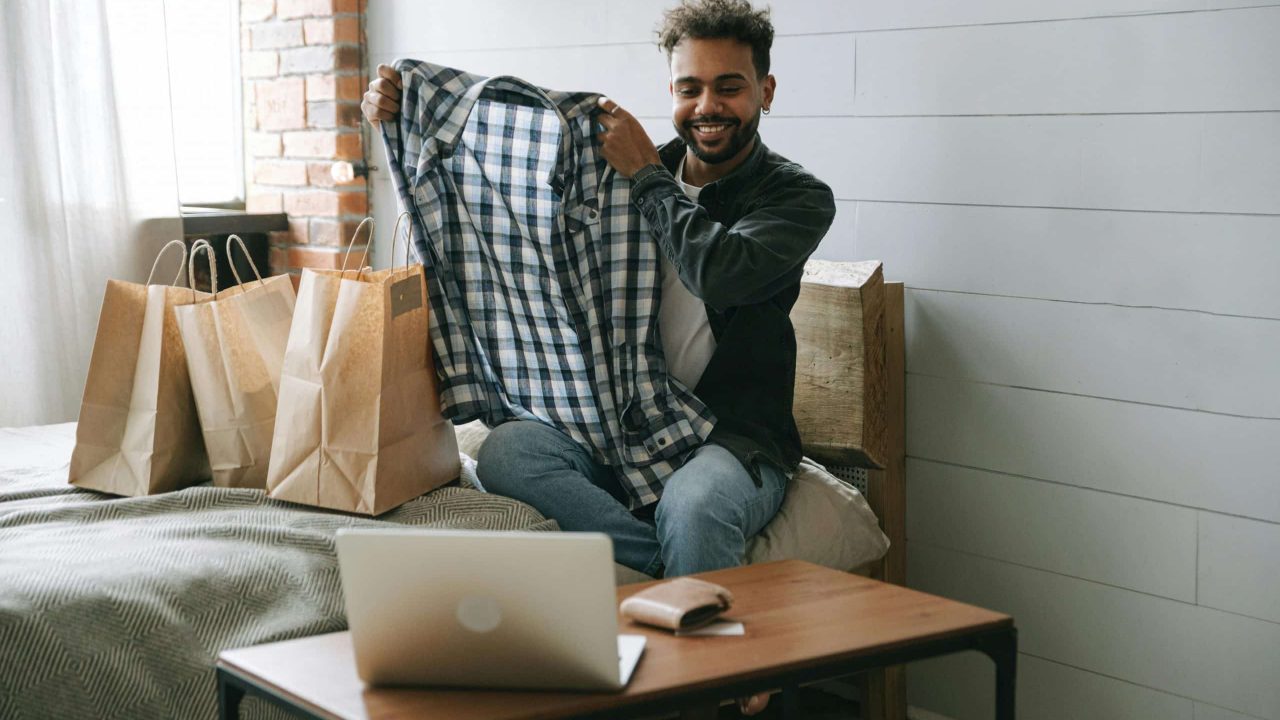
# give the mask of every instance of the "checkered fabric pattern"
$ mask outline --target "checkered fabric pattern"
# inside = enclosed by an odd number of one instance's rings
[[[562,430],[619,473],[635,508],[658,500],[663,480],[708,436],[716,420],[688,388],[668,376],[658,333],[660,251],[639,211],[630,202],[630,181],[614,173],[597,153],[592,117],[598,94],[546,91],[511,77],[486,78],[427,63],[403,60],[396,63],[404,84],[400,122],[381,124],[391,174],[402,203],[411,214],[415,247],[429,278],[434,355],[441,378],[441,400],[445,415],[459,423],[479,418],[491,427],[515,419],[540,420]]]

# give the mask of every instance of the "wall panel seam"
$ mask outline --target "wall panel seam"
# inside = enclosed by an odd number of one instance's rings
[[[1019,655],[1050,663],[1132,686],[1160,693],[1191,702],[1222,709],[1251,718],[1257,717],[1239,711],[1221,707],[1195,697],[1185,695],[1163,688],[1138,683],[1128,679],[1107,674],[1088,668],[1075,665],[1044,656],[1019,650]],[[1261,717],[1256,720],[1266,720]]]
[[[1183,10],[1169,10],[1150,12],[1137,12],[1107,15],[1093,15],[1073,17],[1013,20],[955,24],[854,30],[820,31],[805,33],[788,33],[777,37],[798,37],[845,34],[899,33],[903,32],[1025,25],[1033,25],[1054,23],[1115,20],[1142,17],[1147,18],[1166,16],[1249,11],[1276,7],[1280,7],[1280,3],[1228,8],[1199,8]]]
[[[1245,420],[1280,422],[1280,417],[1250,415],[1229,413],[1225,412],[1127,399],[1110,397],[1028,386],[992,382],[967,378],[918,372],[908,369],[907,373],[908,377],[912,376],[958,382],[976,385],[1022,390],[1056,395],[1098,400],[1170,410],[1198,413],[1220,417],[1227,417]]]
[[[1200,604],[1162,595],[1095,580],[1053,570],[977,553],[923,540],[917,539],[909,541],[914,545],[934,549],[1013,567],[1039,572],[1074,581],[1174,603],[1187,607],[1210,611],[1271,625],[1280,626],[1280,622],[1218,607]]]
[[[928,548],[932,548],[1011,566],[1042,572],[1061,577],[1150,597],[1166,600],[1192,607],[1200,607],[1280,625],[1280,623],[1273,621],[1223,610],[1208,606],[1204,606],[1174,597],[1089,578],[1056,570],[954,547],[948,544],[914,538],[910,542],[915,545]]]
[[[1049,484],[1065,488],[1104,494],[1119,497],[1221,516],[1265,524],[1280,527],[1280,521],[1244,515],[1179,503],[1167,500],[1067,482],[1005,471],[997,469],[960,463],[940,458],[907,453],[907,459],[922,462],[997,475],[1017,479]]]
[[[1140,17],[1147,18],[1182,15],[1250,11],[1276,7],[1280,7],[1280,3],[1232,8],[1205,8],[1151,12],[1137,12],[1107,15],[1095,15],[1072,17],[1016,20],[919,26],[788,33],[775,33],[775,40],[781,38],[800,38],[822,36],[874,34],[1006,26],[1072,22],[1116,20]],[[438,52],[493,52],[531,50],[547,50],[626,46],[657,46],[652,40],[621,40],[612,42],[555,44],[541,45],[514,45],[475,47],[452,47]],[[378,58],[387,56],[380,54],[372,57]]]
[[[1280,112],[1280,108],[1237,110],[1192,110],[1089,112],[989,113],[897,114],[841,113],[809,114],[794,114],[784,113],[770,116],[771,121],[787,119],[948,119],[1002,118],[1117,117],[1179,116],[1256,115],[1276,114]],[[668,119],[667,115],[646,114],[634,114],[638,119],[651,120]]]
[[[856,202],[910,205],[1023,209],[1056,210],[1091,212],[1115,212],[1149,214],[1256,217],[1271,217],[1280,218],[1280,213],[1253,213],[1214,211],[1159,210],[1138,208],[1106,208],[1075,206],[1029,205],[1014,205],[984,203],[945,202],[921,200],[897,200],[843,197],[836,196],[836,202]]]
[[[961,295],[1056,303],[1072,305],[1097,306],[1139,310],[1153,310],[1195,314],[1234,319],[1255,320],[1269,322],[1280,322],[1280,317],[1262,316],[1219,312],[1206,310],[1155,305],[1138,305],[1101,301],[1073,300],[1069,299],[982,292],[974,291],[924,287],[907,284],[906,289],[912,291],[957,295]]]

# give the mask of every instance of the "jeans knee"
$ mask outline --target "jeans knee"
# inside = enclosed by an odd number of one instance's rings
[[[486,491],[505,495],[509,484],[507,480],[514,477],[518,468],[526,465],[532,445],[528,440],[530,435],[537,430],[525,426],[538,426],[537,422],[515,421],[502,424],[492,430],[482,444],[476,458],[476,472],[478,480]]]
[[[561,469],[579,462],[577,455],[582,453],[572,439],[557,429],[536,421],[512,421],[495,427],[486,438],[477,454],[477,478],[486,491],[518,498],[527,491],[531,480],[547,472]]]
[[[736,504],[712,488],[695,484],[669,488],[664,493],[655,511],[655,517],[660,533],[669,531],[684,532],[689,528],[713,528],[719,526],[735,526],[740,524]]]

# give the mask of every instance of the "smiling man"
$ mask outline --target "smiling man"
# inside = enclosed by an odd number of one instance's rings
[[[603,156],[617,172],[632,179],[632,202],[643,215],[664,256],[659,331],[669,374],[692,389],[718,419],[713,433],[665,482],[651,522],[622,508],[616,481],[559,431],[533,422],[509,423],[496,428],[481,450],[477,473],[487,489],[528,502],[569,530],[598,530],[613,536],[619,561],[649,574],[681,575],[743,564],[747,541],[775,515],[802,454],[792,410],[797,341],[788,314],[798,295],[804,263],[833,222],[834,204],[830,189],[799,166],[768,150],[757,133],[760,119],[773,105],[777,80],[768,72],[773,32],[767,11],[756,10],[745,0],[695,0],[668,11],[658,40],[669,59],[673,122],[678,138],[657,149],[637,120],[611,99],[601,97],[598,136]]]
[[[620,506],[616,482],[559,432],[535,423],[519,422],[498,426],[484,445],[477,469],[485,488],[526,501],[570,530],[598,530],[613,535],[619,561],[649,574],[681,575],[743,564],[747,540],[763,528],[781,505],[787,482],[801,458],[801,443],[792,412],[797,341],[788,314],[798,295],[804,263],[829,228],[835,213],[831,190],[798,165],[768,150],[757,133],[761,115],[772,108],[777,80],[768,72],[773,32],[767,10],[756,10],[745,0],[693,0],[667,12],[658,40],[668,57],[676,139],[657,149],[635,117],[609,99],[602,97],[599,139],[603,156],[617,172],[632,179],[632,202],[644,216],[663,253],[660,337],[669,372],[705,402],[718,419],[712,435],[666,480],[651,523]]]
[[[658,503],[633,514],[624,503],[626,494],[615,473],[555,427],[531,421],[508,422],[495,428],[479,452],[478,475],[485,489],[527,502],[568,530],[599,530],[613,537],[617,561],[650,575],[682,575],[743,564],[747,542],[776,514],[802,451],[792,410],[797,341],[788,315],[799,293],[804,263],[829,228],[835,212],[831,189],[798,165],[768,150],[758,134],[760,119],[773,105],[777,80],[768,72],[773,33],[768,10],[755,10],[747,0],[687,0],[665,14],[658,41],[668,58],[676,138],[657,148],[637,120],[611,99],[601,97],[598,137],[603,157],[620,174],[632,179],[632,202],[643,215],[663,254],[659,333],[669,374],[694,392],[716,416],[715,430],[664,482]],[[397,118],[401,93],[399,73],[382,65],[362,104],[371,123]]]
[[[773,30],[767,10],[755,10],[747,0],[687,0],[665,14],[658,43],[668,56],[676,138],[657,148],[637,120],[611,99],[601,98],[598,137],[603,157],[618,173],[632,180],[632,203],[642,213],[663,254],[659,334],[669,374],[692,390],[716,416],[715,430],[664,482],[659,502],[634,514],[624,505],[625,493],[615,472],[593,460],[590,452],[550,425],[528,421],[507,422],[494,429],[480,451],[477,472],[486,490],[523,500],[571,531],[600,531],[613,537],[617,561],[651,575],[682,575],[744,564],[747,541],[775,516],[802,451],[792,410],[797,341],[788,315],[799,293],[803,266],[832,223],[835,211],[831,189],[800,166],[768,150],[758,134],[760,118],[773,106],[776,82],[769,69]],[[400,78],[392,68],[382,65],[362,104],[369,121],[394,120],[399,108]],[[758,712],[768,700],[761,695],[741,702],[745,712]]]

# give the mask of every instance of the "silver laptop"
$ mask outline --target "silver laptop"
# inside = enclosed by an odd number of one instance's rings
[[[337,535],[337,549],[349,624],[359,676],[370,685],[429,685],[496,688],[528,688],[612,691],[624,688],[644,649],[644,636],[618,634],[612,544],[608,536],[596,533],[528,533],[418,530],[406,529],[341,529]]]

